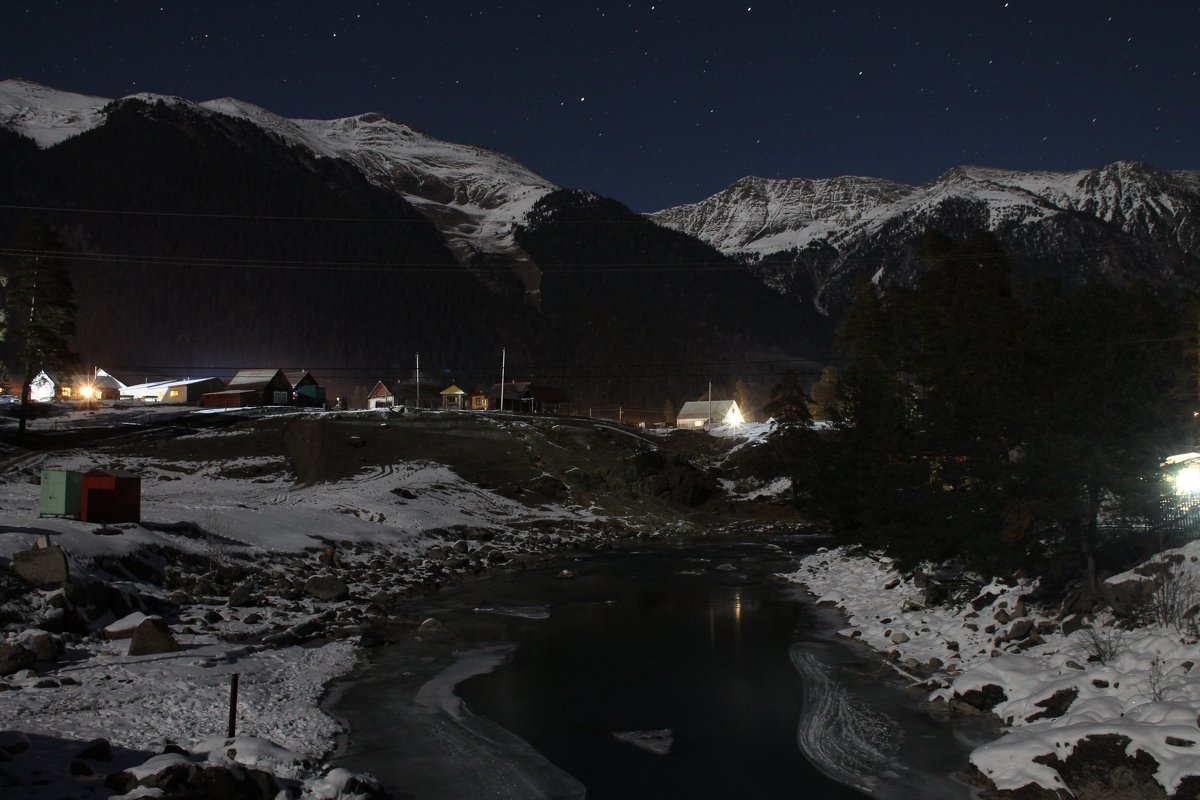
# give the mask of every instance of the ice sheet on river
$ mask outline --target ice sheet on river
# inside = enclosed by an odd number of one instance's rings
[[[454,691],[456,685],[474,676],[492,671],[507,662],[515,647],[504,645],[460,653],[457,661],[428,680],[417,689],[411,708],[402,703],[395,705],[396,729],[404,732],[404,764],[396,766],[405,773],[406,781],[422,787],[421,798],[470,798],[502,800],[525,800],[535,798],[584,798],[586,789],[579,782],[550,763],[523,740],[488,720],[474,715]]]
[[[803,705],[797,736],[799,747],[814,765],[832,779],[877,797],[881,777],[896,778],[895,759],[899,744],[899,731],[895,723],[860,703],[829,676],[829,668],[817,660],[800,644],[791,649],[791,659],[802,677],[803,691]]]
[[[659,756],[664,756],[669,754],[674,743],[674,734],[672,729],[658,729],[656,730],[626,731],[616,731],[612,732],[613,737],[618,741],[625,743]]]
[[[949,771],[971,746],[966,740],[960,741],[957,754],[949,752],[946,731],[930,729],[930,720],[894,688],[863,671],[838,656],[838,649],[825,649],[811,642],[793,645],[790,658],[801,676],[803,687],[803,704],[796,741],[808,760],[828,777],[880,800],[907,800],[916,796],[926,800],[959,800],[976,794]]]
[[[486,613],[535,620],[544,620],[550,618],[550,608],[543,606],[481,606],[474,609],[476,613]]]

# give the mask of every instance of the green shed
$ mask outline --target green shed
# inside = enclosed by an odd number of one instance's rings
[[[59,517],[80,518],[82,511],[83,483],[83,473],[64,470],[43,470],[40,485],[39,517]]]

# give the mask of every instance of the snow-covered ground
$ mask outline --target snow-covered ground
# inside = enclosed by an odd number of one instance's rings
[[[330,681],[353,668],[355,634],[374,612],[369,604],[376,592],[402,593],[425,583],[548,549],[543,522],[578,527],[593,519],[588,512],[552,504],[528,506],[465,482],[446,466],[415,462],[365,470],[345,482],[295,484],[283,460],[276,456],[224,458],[186,463],[150,457],[120,459],[81,450],[48,454],[21,454],[0,477],[0,565],[43,542],[63,548],[73,583],[102,583],[139,605],[156,604],[173,610],[171,626],[179,652],[130,657],[128,638],[104,638],[142,619],[141,613],[123,623],[111,614],[89,621],[93,635],[54,634],[58,656],[0,678],[0,788],[4,798],[20,797],[34,768],[66,796],[107,796],[98,778],[68,774],[66,759],[57,770],[41,763],[47,742],[59,742],[67,754],[102,736],[112,747],[148,758],[172,744],[191,751],[189,764],[228,763],[212,740],[226,733],[231,674],[240,675],[237,733],[247,737],[230,749],[258,753],[277,747],[313,764],[333,748],[342,728],[317,706]],[[141,476],[142,522],[104,527],[71,519],[38,518],[39,475],[43,469],[87,470],[94,467],[124,468]],[[62,588],[0,599],[0,644],[32,644],[31,620],[54,619],[66,602]],[[354,797],[336,787],[364,785],[311,767],[274,774],[294,781],[305,798]],[[306,591],[306,581],[317,575],[335,576],[347,583],[348,599],[327,600]],[[243,601],[200,582],[225,571],[249,587]],[[142,579],[139,563],[175,576],[175,586]],[[217,431],[192,435],[215,444],[248,433]],[[488,541],[446,538],[486,529]],[[75,415],[59,422],[68,425],[82,421]]]
[[[1155,761],[1146,771],[1168,796],[1194,796],[1200,774],[1200,655],[1192,613],[1200,599],[1200,541],[1158,556],[1157,563],[1170,566],[1165,590],[1144,592],[1151,617],[1160,616],[1162,621],[1124,629],[1107,611],[1090,620],[1029,606],[1021,598],[1035,586],[994,580],[944,604],[925,604],[925,591],[898,571],[890,558],[846,549],[822,551],[806,558],[788,579],[803,584],[822,604],[838,606],[847,615],[848,627],[841,633],[882,652],[912,684],[932,689],[930,708],[993,713],[1008,728],[999,739],[972,752],[971,764],[1000,790],[1016,790],[1030,785],[1050,790],[1071,789],[1059,770],[1081,743],[1110,735],[1130,758],[1144,753]],[[1110,588],[1145,583],[1156,569],[1144,569],[1109,578]]]

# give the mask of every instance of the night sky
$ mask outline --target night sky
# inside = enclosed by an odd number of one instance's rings
[[[333,118],[371,111],[387,113],[438,137],[505,151],[560,185],[596,190],[643,212],[700,199],[747,175],[820,178],[853,173],[919,184],[960,163],[1032,169],[1076,169],[1132,158],[1170,169],[1200,169],[1200,1],[1074,2],[979,0],[826,3],[687,0],[624,2],[252,2],[4,1],[0,3],[0,78],[20,77],[70,91],[113,97],[144,91],[204,100],[231,95],[289,117]]]

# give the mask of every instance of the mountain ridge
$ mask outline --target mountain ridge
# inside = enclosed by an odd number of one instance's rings
[[[925,231],[935,228],[961,236],[975,227],[996,233],[1020,269],[1038,271],[1038,262],[1057,249],[1058,263],[1069,247],[1100,253],[1096,264],[1079,272],[1060,262],[1048,271],[1071,282],[1102,275],[1126,282],[1145,276],[1164,287],[1200,290],[1200,172],[1189,170],[1168,172],[1140,162],[1122,160],[1099,168],[1068,171],[1038,171],[959,165],[918,186],[852,176],[820,180],[744,178],[704,200],[654,212],[648,216],[664,226],[688,233],[745,262],[776,290],[797,295],[829,315],[846,302],[850,286],[859,278],[910,283],[920,271],[918,239]],[[1112,258],[1115,248],[1143,250],[1141,258]]]

